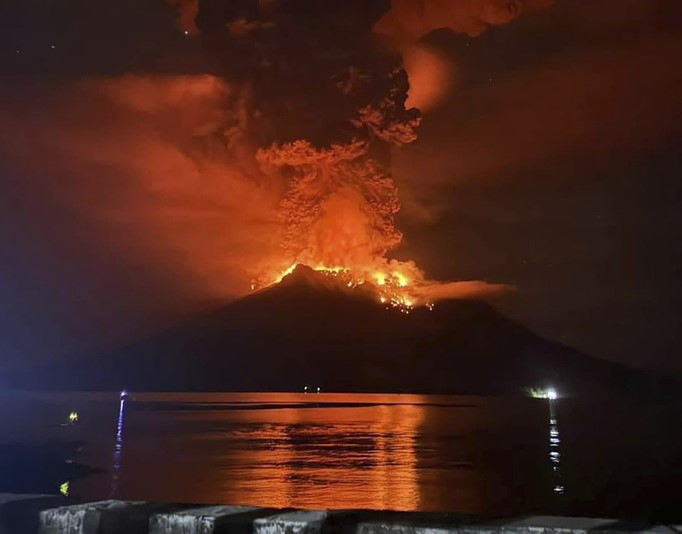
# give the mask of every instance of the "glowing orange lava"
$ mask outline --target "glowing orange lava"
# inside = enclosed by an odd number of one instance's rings
[[[379,302],[389,308],[395,308],[408,315],[415,306],[423,305],[432,311],[434,303],[428,302],[421,302],[415,294],[414,289],[422,280],[422,273],[410,262],[403,262],[392,261],[387,263],[385,269],[352,269],[341,266],[328,266],[321,263],[310,267],[315,271],[335,279],[339,280],[340,285],[353,289],[363,286],[373,289]],[[258,289],[278,283],[294,271],[298,263],[293,263],[286,268],[269,277],[262,283],[252,283],[252,289]],[[414,279],[409,275],[414,275]]]

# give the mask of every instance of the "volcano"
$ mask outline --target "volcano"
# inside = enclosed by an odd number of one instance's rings
[[[31,373],[30,385],[61,389],[98,390],[134,389],[140,391],[184,390],[257,391],[303,391],[306,386],[313,390],[348,392],[397,392],[473,394],[520,393],[527,387],[555,387],[563,394],[615,391],[627,392],[658,388],[659,380],[643,372],[587,356],[568,347],[541,338],[523,326],[509,320],[484,301],[454,300],[413,308],[409,312],[381,304],[367,287],[350,287],[334,278],[300,265],[282,281],[173,328],[150,339],[117,350],[76,359],[46,373]]]

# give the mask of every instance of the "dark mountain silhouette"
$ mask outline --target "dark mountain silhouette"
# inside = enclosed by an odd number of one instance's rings
[[[203,315],[144,342],[98,355],[92,355],[19,380],[33,386],[61,389],[105,390],[120,389],[148,390],[302,391],[305,385],[327,391],[455,393],[521,393],[525,387],[554,387],[563,394],[599,392],[651,392],[680,385],[642,372],[591,357],[543,338],[498,313],[487,303],[471,300],[440,301],[431,312],[425,307],[414,308],[409,315],[380,304],[374,295],[359,288],[351,290],[337,280],[301,265],[278,284],[231,303],[207,315]]]

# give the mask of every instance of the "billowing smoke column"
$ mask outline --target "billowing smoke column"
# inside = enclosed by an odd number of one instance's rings
[[[299,140],[281,144],[275,143],[258,151],[257,158],[264,172],[284,174],[289,177],[288,186],[280,207],[280,220],[283,229],[282,246],[287,256],[287,263],[303,263],[320,268],[348,268],[361,280],[388,270],[386,254],[400,243],[402,236],[394,224],[394,216],[400,208],[397,189],[390,175],[387,147],[403,145],[415,139],[420,117],[416,109],[406,110],[404,104],[407,85],[404,71],[397,69],[386,72],[372,73],[349,69],[348,76],[336,84],[344,99],[371,88],[372,76],[385,76],[389,89],[378,102],[368,102],[358,108],[350,123],[355,130],[347,140],[340,139],[326,146],[317,147],[308,140]]]
[[[394,0],[391,4],[383,0],[168,0],[179,9],[180,24],[187,33],[200,33],[223,75],[243,93],[244,115],[239,127],[240,147],[252,146],[259,171],[283,186],[278,216],[282,260],[263,266],[254,276],[254,288],[277,281],[298,262],[337,275],[342,272],[349,285],[368,282],[391,288],[410,286],[410,294],[379,293],[385,298],[409,307],[419,298],[427,303],[446,294],[473,291],[472,286],[428,284],[414,263],[389,260],[387,254],[401,242],[401,233],[395,228],[394,217],[400,207],[397,188],[390,174],[390,149],[415,141],[421,112],[405,108],[410,84],[400,56],[411,44],[434,29],[443,28],[478,36],[487,26],[505,23],[549,0]],[[475,288],[490,292],[490,286],[480,283]],[[226,138],[234,137],[226,128]]]

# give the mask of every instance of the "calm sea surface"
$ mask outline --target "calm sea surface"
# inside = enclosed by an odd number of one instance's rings
[[[244,504],[283,507],[430,510],[494,515],[532,512],[601,515],[650,515],[682,510],[682,435],[680,410],[661,406],[624,405],[614,401],[543,400],[477,397],[345,394],[153,394],[132,392],[122,402],[117,394],[2,394],[0,411],[6,427],[1,441],[39,442],[49,439],[81,439],[86,445],[75,461],[103,470],[69,484],[70,494],[92,499],[114,497],[180,502]],[[78,424],[61,427],[71,411],[78,411]]]

